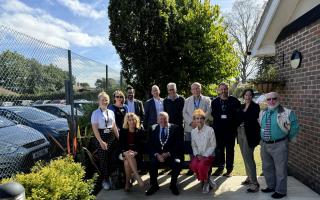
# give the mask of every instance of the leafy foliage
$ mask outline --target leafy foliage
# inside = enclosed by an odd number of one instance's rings
[[[69,79],[68,72],[63,70],[58,67],[51,64],[47,65],[43,65],[34,59],[29,59],[15,52],[5,51],[0,54],[0,68],[2,72],[0,74],[0,87],[16,92],[22,93],[35,94],[39,94],[53,92],[58,92],[64,89],[64,80]]]
[[[33,167],[31,173],[27,174],[18,174],[13,178],[1,180],[2,184],[3,183],[11,181],[15,181],[20,183],[24,186],[26,194],[27,200],[35,200],[46,199],[55,200],[66,199],[70,200],[87,199],[85,200],[95,199],[95,196],[90,194],[93,192],[95,178],[86,181],[82,180],[85,174],[84,169],[79,163],[75,163],[71,157],[67,157],[51,161],[49,165],[39,162]]]
[[[110,20],[110,39],[115,47],[122,61],[122,73],[127,83],[133,86],[138,94],[148,96],[150,89],[153,84],[157,84],[162,88],[166,88],[167,83],[172,81],[176,83],[180,93],[185,95],[189,93],[191,83],[197,81],[206,86],[237,75],[236,69],[238,62],[231,44],[223,26],[219,7],[211,5],[209,0],[202,1],[194,0],[110,0],[108,11]]]

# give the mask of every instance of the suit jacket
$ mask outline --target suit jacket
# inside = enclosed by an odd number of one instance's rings
[[[154,157],[155,153],[159,153],[160,154],[166,152],[170,152],[170,154],[173,159],[177,158],[182,159],[183,157],[183,150],[182,141],[180,137],[179,136],[179,126],[178,126],[174,124],[169,124],[169,136],[168,140],[166,144],[165,143],[162,150],[161,146],[162,147],[159,136],[160,136],[160,125],[158,124],[154,124],[156,125],[151,126],[149,132],[151,133],[149,139],[149,145],[150,145],[149,149],[150,157]]]
[[[157,123],[157,112],[154,100],[152,97],[151,99],[147,100],[144,105],[145,113],[144,123],[143,124],[145,129],[147,130],[149,127],[150,126]],[[160,101],[163,102],[163,100],[164,99],[160,98]]]
[[[185,122],[184,131],[187,132],[191,132],[192,130],[192,126],[191,128],[190,124],[193,120],[193,116],[192,115],[195,109],[194,98],[192,95],[185,100],[183,111],[184,124]],[[209,97],[201,95],[201,98],[199,108],[203,110],[205,113],[206,120],[210,118],[211,109],[210,107],[211,101]]]
[[[254,147],[258,145],[260,141],[260,126],[258,122],[259,115],[260,111],[260,109],[259,105],[254,102],[251,102],[246,112],[243,112],[245,105],[241,105],[241,110],[240,115],[241,119],[240,119],[244,124],[245,132],[249,147],[253,148]]]
[[[144,109],[143,104],[140,100],[136,99],[133,100],[134,103],[135,113],[138,117],[139,116],[141,124],[143,124],[145,113]],[[128,105],[128,101],[126,98],[125,104]]]

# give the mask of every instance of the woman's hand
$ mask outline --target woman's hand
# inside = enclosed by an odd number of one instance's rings
[[[100,145],[103,150],[107,150],[108,148],[108,144],[105,142],[101,140],[100,142],[99,140]]]
[[[203,160],[203,156],[199,155],[196,155],[197,159],[201,160],[202,158]]]

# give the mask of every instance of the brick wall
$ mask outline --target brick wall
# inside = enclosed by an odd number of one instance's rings
[[[298,117],[300,128],[296,143],[291,143],[289,149],[289,173],[297,178],[320,194],[320,19],[314,23],[293,34],[276,44],[276,56],[280,77],[287,81],[284,88],[279,91],[282,104],[287,107],[294,110]],[[290,62],[291,55],[294,50],[300,51],[303,57],[301,67],[297,69],[291,69]]]

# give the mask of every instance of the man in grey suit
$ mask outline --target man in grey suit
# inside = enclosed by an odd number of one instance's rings
[[[145,129],[147,130],[149,127],[150,126],[157,123],[157,120],[159,113],[163,111],[163,100],[160,96],[160,90],[158,86],[157,85],[153,85],[151,91],[151,93],[153,97],[145,102],[144,106],[145,112],[145,116],[143,124]]]
[[[135,91],[133,87],[132,86],[128,86],[127,89],[127,99],[125,100],[125,104],[126,104],[128,108],[128,112],[130,112],[134,113],[138,116],[139,116],[141,124],[143,124],[145,112],[144,111],[143,103],[140,100],[136,99],[135,98]]]

